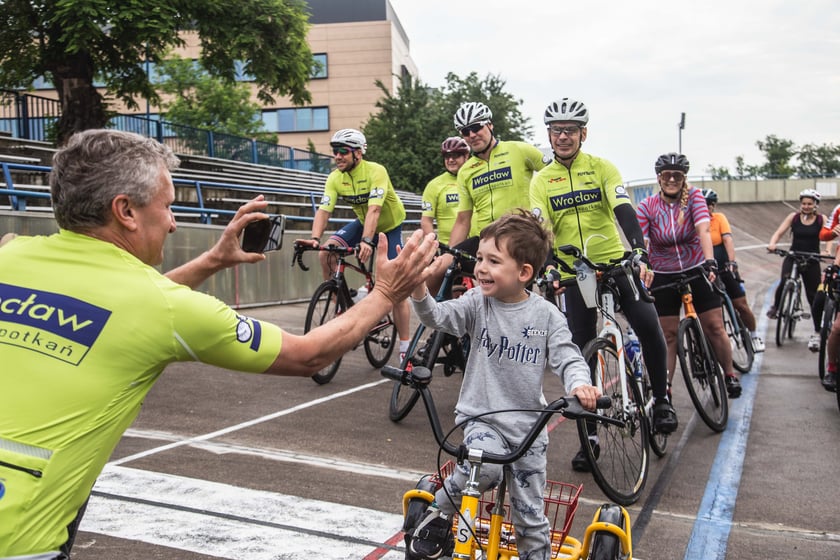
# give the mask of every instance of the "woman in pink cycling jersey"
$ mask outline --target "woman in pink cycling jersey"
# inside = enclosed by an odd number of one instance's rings
[[[671,283],[680,275],[703,268],[705,274],[712,275],[717,272],[710,232],[710,214],[701,191],[688,185],[686,178],[690,163],[683,154],[669,153],[660,156],[655,163],[660,192],[641,201],[636,210],[648,246],[650,265],[655,274],[651,289]],[[695,307],[704,333],[709,340],[725,373],[727,391],[731,399],[741,395],[741,385],[733,369],[730,344],[724,329],[720,308],[722,301],[705,279],[698,277],[690,282]],[[681,309],[681,296],[674,287],[657,291],[655,305],[668,347],[669,380],[673,378],[676,365],[677,333]]]

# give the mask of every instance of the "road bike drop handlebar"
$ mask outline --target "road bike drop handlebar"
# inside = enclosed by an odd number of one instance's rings
[[[596,263],[590,260],[578,247],[570,245],[557,246],[557,250],[576,259],[590,269],[600,274],[605,278],[614,278],[624,274],[633,290],[635,300],[641,299],[652,304],[654,299],[640,281],[638,272],[640,255],[631,251],[625,252],[622,257],[610,260],[606,263]],[[565,262],[555,257],[554,260],[561,269],[570,274],[578,275],[578,270],[570,266]]]
[[[570,419],[592,419],[621,426],[623,422],[585,410],[575,396],[562,397],[550,403],[541,411],[539,417],[521,443],[510,453],[502,455],[479,450],[470,450],[463,444],[457,446],[449,442],[444,434],[431,392],[428,387],[433,375],[428,368],[417,366],[408,372],[392,366],[386,366],[380,371],[383,376],[419,391],[425,406],[435,439],[442,450],[456,458],[459,464],[465,460],[499,464],[510,464],[522,457],[529,449],[551,417],[558,413]],[[610,397],[602,396],[597,399],[596,408],[610,408]]]
[[[352,255],[357,254],[358,247],[346,247],[338,245],[321,245],[314,247],[300,244],[295,242],[291,265],[292,269],[296,264],[304,271],[310,270],[303,262],[302,257],[304,252],[311,251],[322,251],[335,254],[341,257],[346,257]],[[365,271],[365,264],[360,262],[360,267]],[[376,250],[374,247],[374,255]]]

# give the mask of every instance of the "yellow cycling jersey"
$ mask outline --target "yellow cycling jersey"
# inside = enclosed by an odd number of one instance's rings
[[[616,224],[614,208],[622,204],[631,204],[620,174],[613,164],[606,160],[581,152],[574,160],[570,170],[556,160],[539,172],[531,181],[530,200],[533,213],[550,225],[555,237],[553,246],[570,245],[578,247],[594,262],[606,262],[610,259],[620,257],[625,250]],[[555,255],[571,265],[574,258],[559,253]]]
[[[342,172],[337,169],[332,171],[326,182],[324,192],[319,208],[331,213],[340,198],[352,207],[354,213],[363,225],[369,205],[377,205],[382,208],[377,227],[376,232],[388,232],[402,224],[406,216],[404,205],[397,195],[385,167],[377,163],[361,160],[350,172]]]
[[[422,194],[422,216],[435,219],[438,238],[442,243],[448,244],[451,231],[455,221],[459,202],[458,185],[456,176],[447,171],[428,182]]]
[[[262,373],[274,362],[281,348],[282,332],[278,326],[242,316],[217,299],[173,282],[116,245],[64,230],[47,237],[19,237],[0,250],[0,360],[3,384],[0,394],[0,558],[57,551],[67,539],[66,526],[74,519],[118,441],[139,412],[142,401],[167,364],[177,361],[200,361],[222,367]]]
[[[545,157],[539,149],[525,142],[511,141],[500,141],[490,152],[488,162],[474,155],[467,160],[458,172],[459,194],[459,203],[458,212],[472,211],[470,236],[477,236],[483,228],[514,208],[529,208],[529,186],[533,173],[543,168],[546,163]]]

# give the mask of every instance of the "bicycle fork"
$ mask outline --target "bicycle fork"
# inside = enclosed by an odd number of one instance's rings
[[[627,371],[625,366],[626,356],[622,333],[614,319],[614,312],[615,308],[614,295],[606,289],[601,295],[602,301],[602,309],[606,312],[602,312],[603,326],[600,334],[612,339],[615,345],[618,358],[619,374],[619,382],[620,386],[616,388],[608,387],[604,387],[604,381],[601,375],[597,376],[596,385],[601,390],[602,394],[611,396],[614,400],[616,390],[620,391],[621,401],[621,409],[626,413],[631,413],[631,403],[625,387]]]
[[[479,499],[481,495],[478,480],[480,472],[481,460],[483,453],[480,449],[469,449],[467,459],[470,466],[468,479],[462,492],[460,511],[455,532],[455,543],[452,556],[452,560],[471,560],[473,552],[473,545],[475,541],[475,531],[476,523],[479,513]],[[491,528],[490,535],[493,535],[493,522],[501,524],[501,520],[491,519]],[[498,541],[494,547],[498,553]],[[492,559],[496,556],[487,555]]]

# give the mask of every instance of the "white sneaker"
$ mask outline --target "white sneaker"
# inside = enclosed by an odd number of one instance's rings
[[[765,351],[765,345],[764,340],[757,336],[753,336],[751,340],[752,342],[753,349],[755,353],[760,353]]]
[[[818,352],[820,345],[820,337],[819,333],[813,333],[810,337],[808,343],[808,349],[812,352]]]

